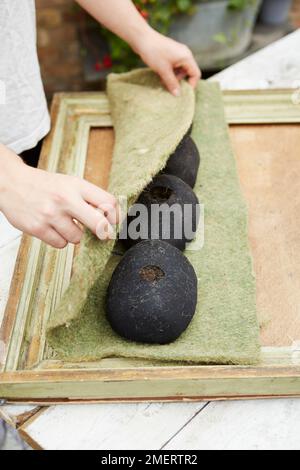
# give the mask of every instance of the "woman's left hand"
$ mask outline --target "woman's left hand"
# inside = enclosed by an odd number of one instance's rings
[[[153,30],[149,34],[145,35],[144,38],[140,40],[138,45],[135,49],[145,63],[153,70],[158,73],[166,87],[174,96],[180,95],[180,86],[179,82],[184,78],[188,78],[189,83],[195,88],[201,76],[201,72],[190,49],[186,46]]]

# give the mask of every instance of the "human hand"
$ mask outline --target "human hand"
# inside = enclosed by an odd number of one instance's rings
[[[153,70],[158,73],[166,87],[174,96],[180,95],[180,88],[179,81],[187,77],[190,84],[195,88],[201,76],[201,72],[194,58],[192,53],[188,47],[151,29],[142,39],[139,38],[138,44],[135,48],[136,52],[140,55],[143,61]]]
[[[79,243],[83,233],[82,229],[78,222],[87,227],[102,240],[114,237],[112,225],[118,222],[118,213],[117,204],[114,196],[82,179],[76,177],[51,173],[38,169],[32,168],[26,165],[20,159],[14,161],[13,168],[10,164],[10,171],[5,176],[5,183],[0,182],[0,209],[12,225],[26,233],[36,237],[56,248],[64,248],[68,242],[75,244]]]
[[[162,35],[153,29],[145,20],[138,11],[136,7],[131,0],[77,0],[78,3],[96,19],[99,23],[104,25],[129,44],[135,52],[139,55],[147,65],[159,74],[164,84],[171,93],[176,96],[180,93],[179,81],[187,76],[191,85],[195,87],[201,75],[199,68],[191,52],[188,47]]]

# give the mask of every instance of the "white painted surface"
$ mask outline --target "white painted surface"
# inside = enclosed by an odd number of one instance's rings
[[[300,449],[300,400],[273,400],[269,401],[235,402],[222,402],[212,403],[202,409],[202,403],[119,405],[51,406],[27,427],[27,434],[45,449],[135,449],[139,448],[156,449],[163,447],[167,449],[216,449],[220,448],[233,449],[245,448],[254,449]],[[300,87],[300,30],[220,73],[211,79],[220,81],[222,89],[269,88],[278,88],[283,87],[296,88]],[[15,253],[14,248],[9,251],[0,251],[1,277],[6,278],[6,283],[10,279]],[[23,407],[5,407],[1,409],[7,412],[8,416],[16,416],[23,413]],[[3,232],[3,219],[0,218],[0,248]],[[2,308],[7,294],[2,294]],[[12,239],[8,237],[8,246]],[[10,230],[6,227],[5,234]],[[3,263],[5,255],[7,260]]]
[[[222,89],[252,89],[283,88],[300,88],[300,29],[293,33],[261,50],[215,75],[211,80],[220,82]]]
[[[170,403],[153,403],[151,404],[115,404],[93,405],[64,405],[49,408],[37,419],[26,427],[26,433],[41,447],[48,450],[106,450],[159,449],[167,443],[179,429],[180,429],[204,407],[205,403],[174,404]]]
[[[197,449],[202,450],[300,450],[300,399],[270,400],[212,403],[193,419],[188,426],[179,433],[164,449],[168,450],[193,450]]]

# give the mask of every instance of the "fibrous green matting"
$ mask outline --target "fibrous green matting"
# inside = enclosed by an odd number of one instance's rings
[[[247,212],[240,191],[236,168],[224,115],[221,92],[216,84],[205,82],[199,84],[196,94],[196,108],[194,93],[188,83],[183,83],[180,98],[174,98],[163,89],[157,77],[148,70],[140,70],[126,74],[109,76],[108,92],[116,135],[116,141],[109,190],[116,195],[127,196],[131,205],[143,189],[164,166],[169,156],[175,149],[193,122],[193,137],[201,153],[201,165],[195,190],[204,208],[204,246],[200,250],[197,242],[185,253],[193,265],[198,278],[198,301],[196,314],[190,326],[178,340],[169,345],[155,345],[139,344],[122,339],[112,331],[105,317],[105,294],[113,270],[121,257],[112,253],[113,243],[102,243],[87,231],[76,262],[75,271],[69,287],[58,308],[51,317],[48,328],[48,343],[53,355],[57,358],[80,361],[93,360],[109,357],[145,358],[149,360],[225,364],[251,364],[257,362],[260,353],[255,301],[255,287],[247,234]]]

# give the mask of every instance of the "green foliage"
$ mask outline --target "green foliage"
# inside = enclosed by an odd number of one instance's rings
[[[223,33],[219,33],[215,35],[214,34],[213,39],[220,44],[227,44],[227,38],[225,34]]]
[[[255,4],[257,0],[229,0],[229,3],[228,8],[232,10],[242,10],[246,8],[248,6],[252,4]]]

